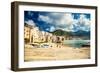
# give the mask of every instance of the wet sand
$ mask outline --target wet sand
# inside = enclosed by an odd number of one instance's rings
[[[63,46],[59,45],[61,46],[58,45],[58,46],[46,48],[35,48],[25,47],[25,51],[24,49],[25,53],[23,54],[25,54],[24,59],[26,61],[46,61],[49,60],[47,61],[54,60],[64,60],[79,59],[89,59],[90,57],[90,47],[87,47],[75,48],[67,46]]]

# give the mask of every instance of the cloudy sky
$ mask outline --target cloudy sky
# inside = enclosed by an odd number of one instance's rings
[[[26,24],[27,22],[27,24],[39,27],[40,30],[43,31],[52,32],[59,29],[66,31],[70,31],[74,32],[82,30],[83,31],[90,31],[90,27],[91,23],[90,21],[91,21],[90,17],[91,19],[91,15],[87,13],[88,14],[84,13],[73,13],[59,12],[46,12],[32,11],[24,11],[24,20]]]

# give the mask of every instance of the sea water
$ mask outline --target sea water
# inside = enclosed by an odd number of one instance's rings
[[[62,43],[65,45],[77,48],[83,47],[81,46],[84,45],[90,44],[90,40],[66,40]]]

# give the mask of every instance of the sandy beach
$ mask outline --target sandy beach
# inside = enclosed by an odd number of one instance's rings
[[[61,45],[59,46],[52,47],[46,48],[36,48],[26,47],[25,45],[25,49],[24,52],[25,50],[24,56],[25,54],[24,59],[24,61],[41,61],[41,60],[45,61],[50,60],[48,61],[53,60],[64,60],[79,59],[89,59],[90,57],[90,47],[85,47],[77,48],[66,46]]]

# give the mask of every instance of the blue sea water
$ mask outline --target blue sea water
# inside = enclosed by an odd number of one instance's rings
[[[90,44],[90,40],[66,40],[62,43],[65,45],[66,45],[77,48],[83,47],[81,46],[84,45]]]

